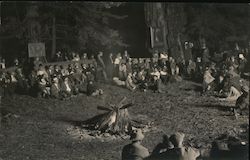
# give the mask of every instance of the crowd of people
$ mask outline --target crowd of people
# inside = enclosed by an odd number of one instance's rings
[[[85,53],[81,55],[73,52],[68,54],[57,52],[53,60],[55,63],[43,63],[38,57],[33,60],[31,65],[25,64],[21,64],[18,59],[15,59],[13,64],[15,68],[14,70],[4,70],[6,67],[4,58],[0,58],[0,64],[1,70],[0,75],[1,91],[1,95],[11,95],[15,93],[36,95],[40,97],[48,97],[62,99],[66,99],[81,93],[85,93],[93,96],[102,95],[104,91],[97,86],[95,82],[100,81],[110,83],[129,89],[131,91],[139,90],[145,92],[149,90],[159,93],[167,93],[167,84],[176,82],[180,82],[184,79],[187,79],[202,83],[202,93],[206,94],[209,93],[222,97],[221,100],[237,100],[243,93],[248,93],[248,89],[244,82],[243,76],[247,67],[247,59],[245,58],[246,52],[239,52],[229,55],[224,54],[223,59],[219,62],[214,62],[209,59],[208,49],[206,48],[201,52],[201,56],[190,56],[186,59],[180,60],[175,59],[166,52],[162,51],[160,52],[156,50],[153,54],[152,58],[131,58],[126,50],[122,53],[105,55],[100,51],[96,56]],[[28,65],[29,70],[25,69]]]
[[[195,160],[200,158],[203,159],[203,158],[207,159],[208,157],[211,159],[226,159],[230,160],[239,159],[247,159],[247,155],[248,149],[245,144],[245,142],[242,142],[237,138],[230,136],[221,135],[214,140],[211,145],[212,145],[211,149],[206,149],[195,147],[188,143],[184,144],[185,133],[180,132],[176,132],[170,136],[166,135],[163,136],[163,141],[156,146],[151,153],[146,147],[142,145],[142,143],[144,136],[141,129],[135,129],[130,136],[131,143],[123,147],[122,152],[122,160],[161,160],[165,159],[174,160]]]

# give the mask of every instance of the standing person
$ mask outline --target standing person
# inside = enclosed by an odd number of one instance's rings
[[[106,63],[107,61],[106,65],[107,63],[106,71],[108,78],[111,79],[113,78],[113,73],[114,67],[113,63],[114,65],[113,53],[110,53],[108,57]]]
[[[202,61],[201,57],[197,57],[196,64],[195,81],[196,79],[198,83],[199,82],[202,82],[203,78],[203,68]]]
[[[205,68],[205,66],[210,62],[209,58],[210,59],[209,49],[208,48],[204,48],[203,50],[202,57],[203,68]]]
[[[98,55],[97,56],[97,63],[98,71],[100,71],[101,72],[103,76],[105,81],[107,82],[108,80],[106,72],[106,66],[104,62],[102,56],[103,58],[103,52],[99,51]]]
[[[122,58],[124,61],[128,61],[130,57],[130,55],[129,55],[127,50],[125,50]]]
[[[196,69],[196,63],[194,62],[190,59],[188,62],[187,71],[187,75],[188,73],[189,78],[192,78],[190,79],[194,78],[194,76]]]
[[[193,60],[192,49],[193,46],[191,42],[185,42],[185,47],[184,45],[185,51],[184,49],[185,55],[185,62],[186,64],[190,61],[188,60]]]
[[[242,53],[240,54],[239,55],[239,67],[238,68],[240,76],[241,75],[243,75],[243,73],[245,70],[247,64],[247,60]]]
[[[136,131],[135,129],[131,135],[130,139],[133,142],[125,146],[124,147],[122,151],[122,160],[142,160],[150,155],[148,149],[141,145],[141,141],[144,139],[144,135],[142,133],[141,129],[137,129]]]
[[[115,60],[114,61],[114,68],[113,77],[119,77],[119,66],[122,59],[121,54],[122,53],[118,53],[116,56]]]

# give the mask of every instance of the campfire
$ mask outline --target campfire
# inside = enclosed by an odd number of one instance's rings
[[[90,129],[96,130],[101,132],[102,133],[118,134],[119,135],[125,134],[129,134],[133,127],[140,128],[145,127],[145,125],[140,121],[132,120],[128,112],[128,108],[134,105],[131,103],[124,104],[127,98],[125,96],[118,104],[114,105],[115,104],[110,104],[109,107],[102,106],[98,106],[97,109],[101,110],[106,111],[106,112],[100,115],[95,116],[92,118],[85,121],[84,124]]]

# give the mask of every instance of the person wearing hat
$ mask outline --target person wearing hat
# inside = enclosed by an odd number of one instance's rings
[[[171,135],[169,139],[172,144],[173,144],[174,148],[170,149],[166,152],[163,153],[162,156],[168,158],[172,160],[174,159],[181,160],[196,160],[196,158],[200,156],[200,151],[192,147],[187,147],[183,146],[183,142],[185,135],[186,134],[178,132],[172,135]]]
[[[167,151],[168,150],[173,148],[174,147],[172,143],[170,141],[168,135],[163,135],[163,142],[160,143],[156,146],[152,152],[151,156],[154,157],[152,156],[156,156],[162,153]]]
[[[234,111],[235,116],[237,117],[239,115],[249,115],[249,87],[247,85],[243,85],[241,91],[242,89],[242,95],[239,97],[238,98],[236,101],[236,105]]]
[[[131,135],[130,139],[133,142],[123,147],[122,154],[122,160],[142,160],[150,155],[148,149],[141,145],[141,142],[144,138],[144,136],[141,129],[137,129],[133,131]]]

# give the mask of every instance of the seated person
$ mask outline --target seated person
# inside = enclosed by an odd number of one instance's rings
[[[54,73],[54,67],[51,65],[50,65],[46,67],[46,71],[49,76],[51,77]]]
[[[234,101],[238,99],[238,96],[239,98],[241,94],[241,90],[240,92],[236,87],[232,85],[230,88],[229,92],[225,100],[227,100]]]
[[[40,61],[39,57],[35,57],[34,61],[33,62],[33,68],[36,70],[38,70],[40,65],[43,64],[41,60]]]
[[[125,86],[125,81],[121,81],[118,77],[113,77],[113,80],[114,84],[118,85],[119,86]]]
[[[167,151],[168,150],[173,148],[174,147],[172,143],[170,141],[168,136],[166,135],[164,135],[163,138],[163,142],[158,144],[154,149],[152,152],[151,156],[153,157],[155,154],[156,156],[162,153]]]
[[[134,91],[136,88],[136,86],[133,81],[132,73],[129,73],[125,82],[126,88],[127,88],[132,91]]]
[[[10,96],[11,98],[14,94],[16,90],[16,87],[17,81],[15,77],[15,73],[13,72],[7,71],[7,73],[5,72],[2,73],[2,76],[3,80],[2,80],[4,83],[3,87],[4,89],[4,95],[6,96]]]
[[[125,81],[127,76],[127,70],[126,63],[124,62],[122,62],[119,67],[119,79],[123,81]]]
[[[50,89],[50,94],[52,98],[60,98],[60,90],[59,79],[57,77],[53,77],[52,79],[52,83]]]
[[[154,83],[153,81],[153,86],[151,86],[152,90],[156,93],[167,93],[167,88],[166,87],[162,82],[162,80],[157,76],[159,75],[154,75],[153,77]]]
[[[213,83],[215,79],[211,74],[211,69],[210,71],[209,67],[206,67],[206,69],[203,76],[203,92],[210,91],[212,89],[213,85]]]
[[[175,68],[176,69],[172,70],[172,75],[170,77],[169,81],[172,82],[178,82],[182,81],[182,77],[180,76],[179,69],[180,69],[178,65],[176,63]]]
[[[96,85],[95,86],[94,81],[90,80],[89,79],[87,86],[87,95],[90,96],[95,96],[102,95],[103,94],[103,90],[102,89],[98,89]]]
[[[60,69],[61,68],[57,65],[54,65],[54,76],[55,76],[59,77],[57,76],[61,77],[62,75]]]
[[[46,97],[50,94],[50,89],[49,91],[50,87],[49,89],[48,84],[46,80],[45,75],[38,75],[38,96],[41,97],[45,98]]]
[[[196,160],[196,158],[200,156],[200,152],[199,150],[192,147],[187,147],[183,146],[183,142],[185,135],[184,133],[180,133],[178,132],[172,135],[171,135],[169,139],[171,143],[172,143],[174,147],[171,149],[166,150],[168,151],[163,152],[157,156],[160,156],[156,159],[163,159],[180,160]]]
[[[160,78],[160,74],[161,75],[157,67],[156,67],[152,70],[154,71],[150,73],[150,75],[155,76],[157,76],[157,78]]]
[[[221,72],[215,80],[215,91],[217,91],[220,95],[223,91],[223,90],[225,83],[225,75],[222,73]]]
[[[162,70],[161,68],[160,71],[160,78],[161,78],[163,83],[166,84],[167,84],[168,80],[169,80],[169,76],[167,70],[167,66],[163,66]]]
[[[143,68],[138,72],[139,73],[134,75],[134,76],[136,79],[136,83],[138,86],[138,88],[144,91],[146,91],[148,85],[146,81],[146,73],[144,69]]]
[[[74,74],[74,68],[73,64],[69,64],[68,66],[68,70],[69,74],[70,75]]]
[[[60,86],[61,86],[61,93],[63,98],[67,98],[72,96],[73,94],[73,89],[68,77],[66,76],[67,77],[63,77],[63,81]]]
[[[240,75],[236,73],[235,68],[233,66],[229,66],[228,73],[229,74],[233,76],[231,77],[240,77]]]
[[[75,65],[74,72],[75,72],[72,76],[74,77],[72,77],[75,82],[76,85],[80,85],[83,81],[84,83],[84,79],[85,77],[83,73],[82,74],[82,69],[77,65]]]
[[[249,115],[249,87],[245,85],[242,88],[242,95],[239,97],[238,98],[236,102],[236,105],[234,111],[235,116],[240,115]]]
[[[22,72],[22,69],[21,68],[17,68],[15,78],[16,76],[17,84],[17,92],[23,94],[27,93],[29,88],[29,86],[27,80]]]
[[[44,64],[40,64],[38,69],[37,72],[37,76],[42,75],[44,75],[44,78],[48,78],[48,73],[46,71],[44,66],[42,65]]]
[[[66,65],[62,65],[60,66],[61,70],[60,71],[62,76],[68,76],[69,74],[69,72]]]
[[[80,61],[80,57],[79,54],[75,54],[72,60],[73,61]]]
[[[224,88],[225,92],[226,98],[222,98],[221,100],[236,101],[238,97],[242,94],[241,91],[242,79],[239,78],[241,77],[232,77],[234,76],[229,74],[227,78],[226,84],[225,86],[225,90]]]
[[[122,160],[142,160],[150,155],[148,149],[141,145],[141,141],[144,139],[144,135],[142,133],[141,129],[136,129],[138,130],[134,130],[129,139],[133,141],[129,144],[123,147],[122,152]]]
[[[86,63],[82,63],[81,65],[82,69],[82,71],[86,76],[86,72],[88,71],[88,65]]]

